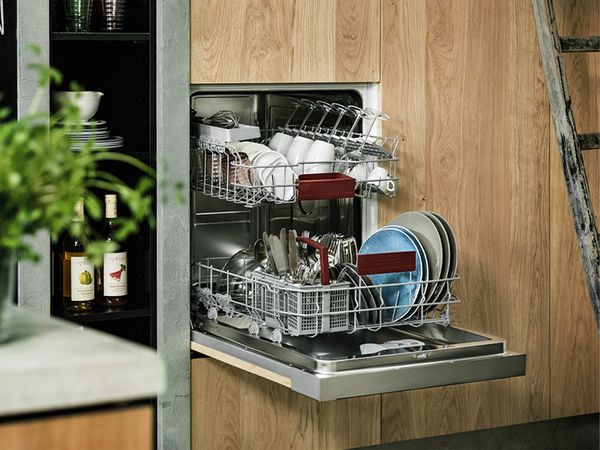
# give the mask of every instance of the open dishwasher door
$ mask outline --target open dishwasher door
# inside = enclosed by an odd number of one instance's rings
[[[201,353],[286,386],[297,392],[320,401],[423,388],[520,376],[525,374],[526,355],[507,351],[503,340],[448,326],[444,327],[436,324],[425,324],[419,327],[402,326],[385,328],[378,331],[358,330],[353,334],[341,333],[322,334],[314,338],[284,336],[280,344],[271,342],[268,336],[251,336],[245,329],[247,322],[238,318],[213,321],[206,317],[199,330],[192,330],[192,349]]]

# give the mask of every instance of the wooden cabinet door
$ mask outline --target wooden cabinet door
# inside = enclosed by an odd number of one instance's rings
[[[380,66],[380,0],[191,0],[191,83],[199,83],[364,82],[379,82]]]
[[[331,450],[369,446],[380,444],[381,406],[379,395],[325,402],[319,402],[294,392],[286,387],[211,358],[192,359],[191,373],[192,449],[292,449]]]

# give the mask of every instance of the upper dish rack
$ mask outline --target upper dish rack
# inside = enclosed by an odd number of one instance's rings
[[[246,143],[225,143],[213,137],[202,135],[192,141],[192,188],[207,195],[251,207],[267,202],[278,203],[293,203],[299,200],[331,199],[353,197],[369,197],[375,193],[394,197],[396,191],[399,138],[375,136],[371,134],[372,126],[368,133],[359,133],[352,131],[359,119],[370,118],[374,121],[386,116],[376,111],[317,102],[313,104],[323,109],[334,108],[357,117],[351,130],[343,131],[337,129],[337,124],[332,128],[324,128],[319,125],[306,127],[305,122],[296,127],[287,126],[272,130],[264,130],[260,133],[263,138],[254,141],[265,145],[259,147]],[[284,136],[290,141],[294,138],[302,139],[309,144],[315,141],[330,144],[334,149],[333,156],[322,158],[324,154],[309,148],[307,154],[309,159],[287,156],[273,150],[265,152],[267,146],[278,148],[273,140]]]

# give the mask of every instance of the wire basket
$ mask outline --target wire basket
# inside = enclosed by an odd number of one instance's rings
[[[291,336],[316,336],[323,333],[340,332],[352,333],[360,329],[375,331],[385,327],[403,325],[420,326],[426,323],[436,323],[446,326],[450,323],[450,307],[459,301],[451,292],[451,285],[458,277],[424,281],[412,280],[400,283],[378,284],[360,282],[355,285],[345,282],[334,282],[329,285],[301,285],[259,270],[241,276],[213,266],[214,261],[206,260],[195,264],[193,293],[196,300],[207,312],[209,319],[218,320],[219,313],[229,316],[245,316],[251,319],[252,325],[249,332],[257,335],[261,327],[269,327]],[[415,301],[409,306],[389,305],[384,302],[382,291],[387,288],[400,288]],[[374,293],[379,293],[379,301],[370,305],[363,300]],[[436,293],[435,300],[425,298],[426,286]],[[222,282],[223,289],[216,288]]]
[[[281,157],[276,165],[251,162],[245,152],[236,150],[236,143],[223,143],[204,135],[192,140],[191,152],[192,170],[192,188],[207,195],[250,207],[266,203],[293,203],[298,200],[329,199],[357,196],[369,197],[375,193],[394,197],[396,190],[398,157],[396,153],[400,138],[369,136],[358,133],[335,134],[334,130],[311,128],[300,131],[290,128],[274,130],[263,130],[262,135],[268,137],[259,142],[268,145],[271,137],[277,133],[286,133],[306,137],[326,136],[336,148],[335,158],[322,161],[304,161],[293,165]],[[313,192],[312,186],[322,185],[322,195],[318,197],[305,196],[305,192]],[[370,179],[368,174],[374,174]]]

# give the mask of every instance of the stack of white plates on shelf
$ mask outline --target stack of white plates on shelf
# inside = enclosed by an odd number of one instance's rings
[[[80,129],[79,127],[71,129],[68,133],[69,137],[71,140],[71,149],[74,151],[81,151],[88,142],[89,140],[93,140],[95,149],[117,149],[123,147],[124,139],[120,136],[112,136],[105,120],[90,119],[90,120],[80,122]]]

